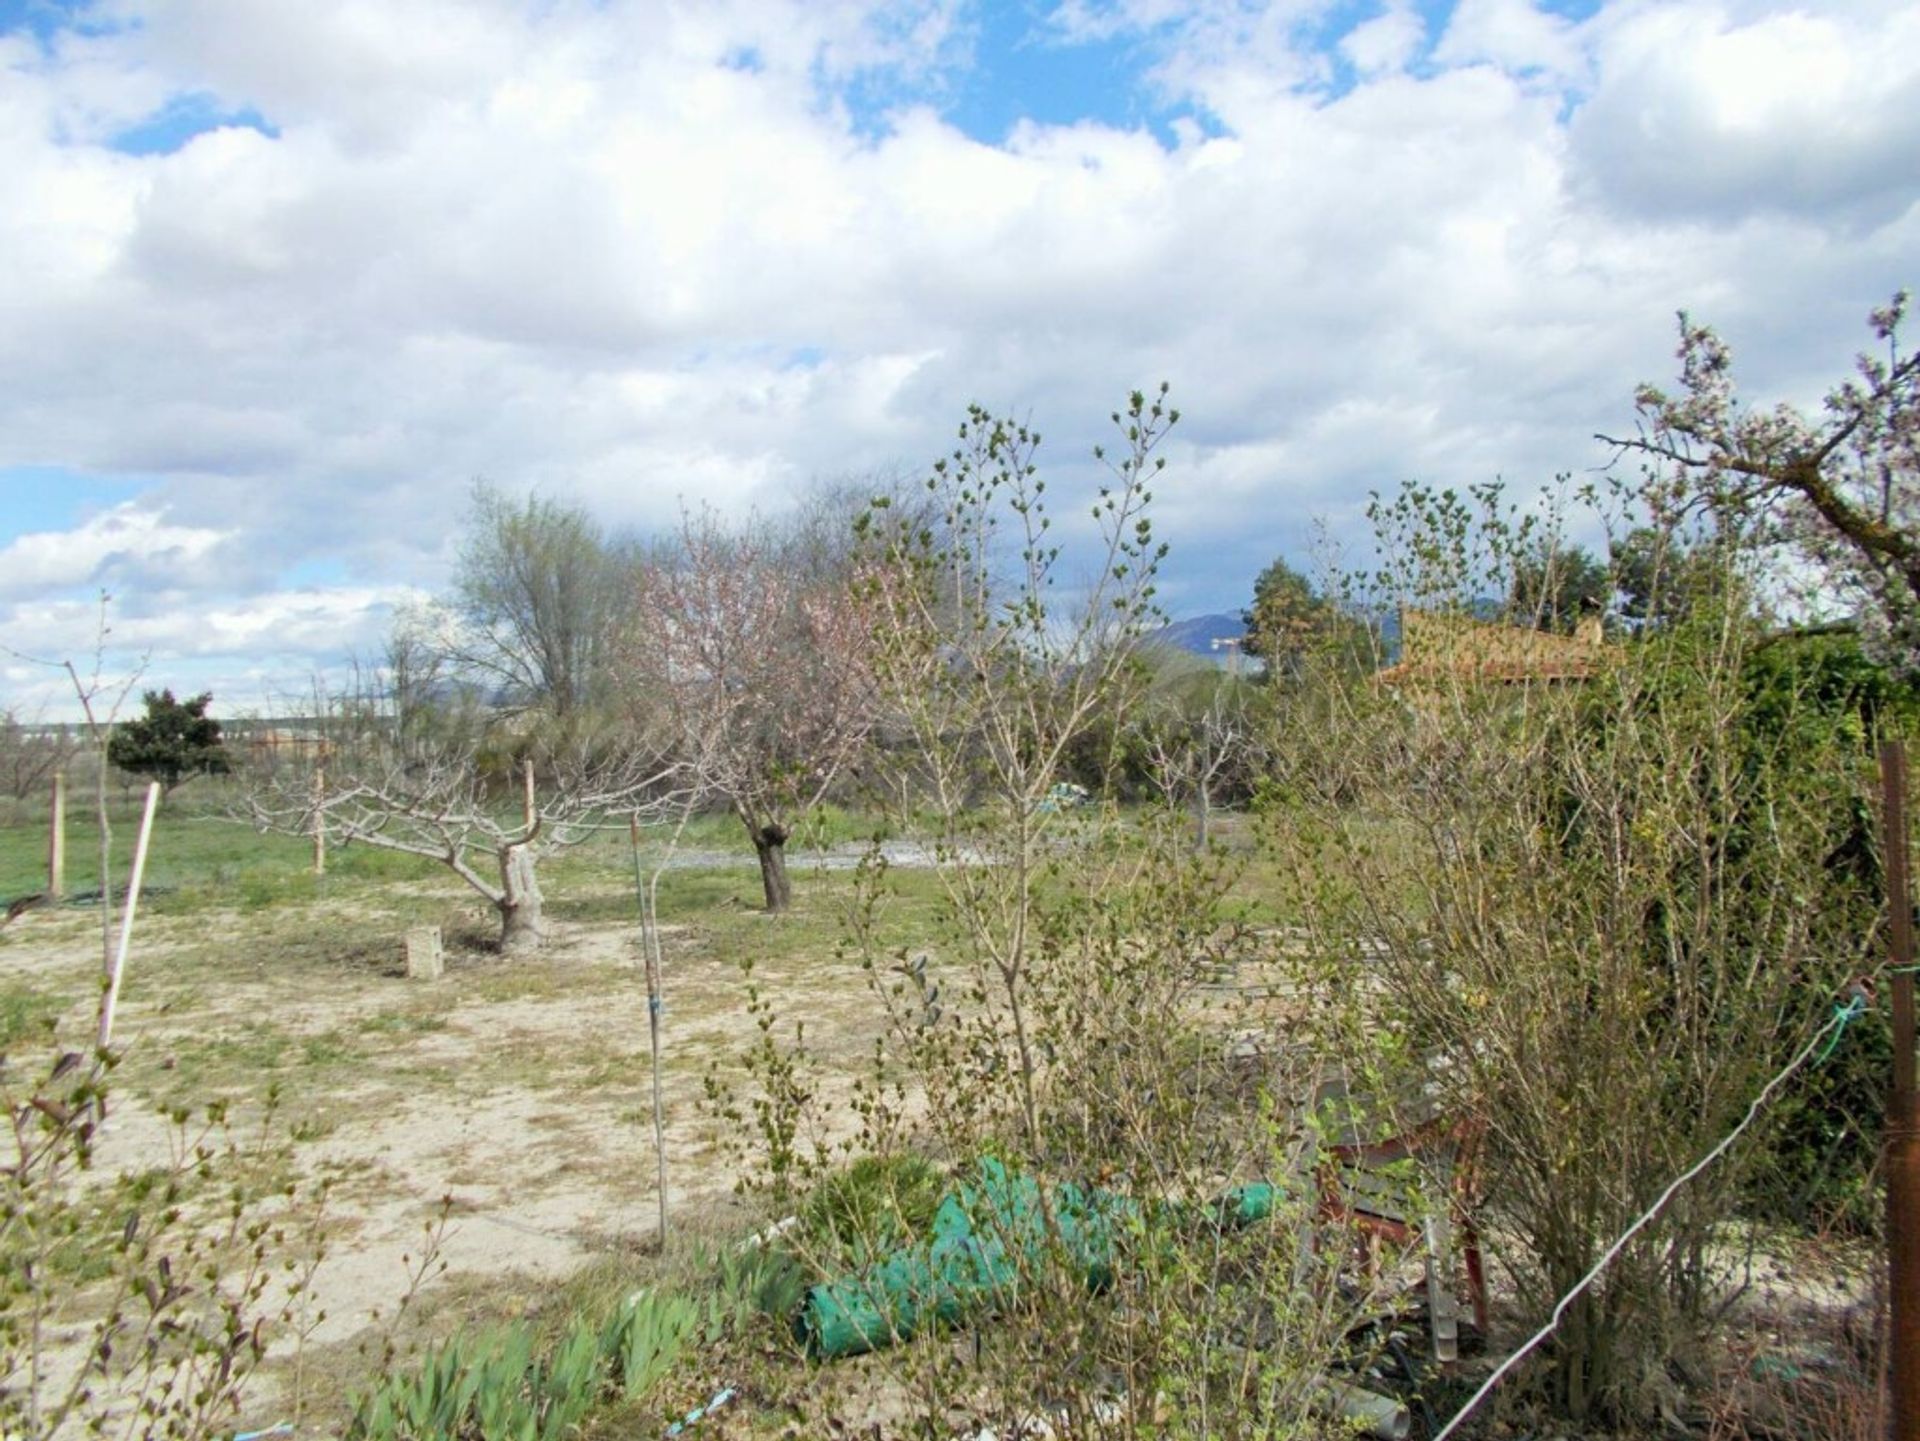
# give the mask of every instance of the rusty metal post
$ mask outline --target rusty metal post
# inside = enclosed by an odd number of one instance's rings
[[[1894,740],[1881,746],[1884,839],[1891,947],[1893,1044],[1893,1083],[1885,1132],[1890,1315],[1888,1379],[1893,1441],[1920,1441],[1920,1094],[1916,1093],[1914,950],[1906,816],[1907,760],[1904,744]]]

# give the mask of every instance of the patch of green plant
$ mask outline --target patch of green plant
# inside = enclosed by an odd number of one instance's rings
[[[331,1115],[313,1114],[294,1121],[289,1128],[290,1139],[296,1143],[308,1143],[326,1138],[337,1130],[337,1122]]]
[[[854,1257],[875,1255],[908,1243],[929,1229],[946,1184],[937,1168],[920,1155],[864,1155],[820,1178],[798,1215],[804,1232],[833,1250]]]
[[[754,1246],[720,1253],[715,1270],[716,1289],[708,1299],[702,1334],[708,1344],[716,1343],[729,1333],[745,1330],[755,1315],[785,1320],[797,1307],[810,1281],[798,1263],[786,1250],[771,1246]]]
[[[302,1056],[304,1064],[317,1067],[335,1065],[355,1058],[358,1053],[354,1046],[336,1031],[306,1038],[302,1044]]]
[[[361,1054],[350,1038],[335,1030],[302,1039],[267,1023],[251,1023],[208,1035],[181,1038],[174,1044],[171,1091],[178,1095],[198,1095],[252,1082],[256,1077],[278,1077],[292,1070],[318,1071],[341,1067],[357,1060]]]
[[[441,1014],[400,1011],[384,1011],[361,1019],[356,1028],[364,1033],[388,1035],[395,1034],[417,1034],[444,1031],[448,1024],[446,1018]]]
[[[42,991],[24,982],[11,980],[0,983],[0,1051],[20,1041],[47,1033],[67,1005],[66,998]]]
[[[617,1398],[632,1402],[645,1396],[670,1372],[691,1339],[715,1339],[710,1320],[721,1313],[710,1296],[704,1305],[674,1293],[641,1291],[626,1298],[603,1323],[578,1315],[549,1347],[539,1348],[532,1324],[518,1321],[492,1330],[457,1335],[432,1350],[411,1370],[385,1375],[356,1402],[347,1435],[355,1441],[553,1441],[573,1434],[595,1406]]]
[[[641,1398],[670,1371],[695,1326],[699,1311],[690,1299],[669,1293],[638,1293],[621,1306],[610,1320],[604,1342],[604,1353],[614,1360],[622,1396],[629,1401]]]

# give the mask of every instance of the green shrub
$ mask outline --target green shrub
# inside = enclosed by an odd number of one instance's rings
[[[946,1184],[936,1167],[919,1155],[864,1155],[822,1177],[799,1212],[806,1232],[832,1248],[854,1255],[880,1254],[926,1233]]]

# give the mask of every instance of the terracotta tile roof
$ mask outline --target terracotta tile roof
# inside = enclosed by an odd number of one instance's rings
[[[1407,609],[1401,613],[1402,661],[1377,673],[1376,680],[1390,686],[1461,680],[1493,684],[1582,681],[1595,677],[1610,659],[1598,620],[1584,622],[1573,637],[1498,622]]]

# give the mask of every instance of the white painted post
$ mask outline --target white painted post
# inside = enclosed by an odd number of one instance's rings
[[[117,949],[108,972],[100,1011],[97,1044],[102,1051],[108,1047],[141,890],[153,823],[161,788],[158,782],[149,782],[148,790],[121,919],[121,926]],[[103,875],[103,905],[110,904],[110,877]]]
[[[326,842],[324,812],[325,782],[324,766],[316,768],[313,783],[313,812],[312,832],[313,854],[313,874],[323,877],[326,873]]]
[[[57,905],[64,899],[65,833],[65,773],[56,771],[52,779],[48,860],[48,894],[50,903]]]

